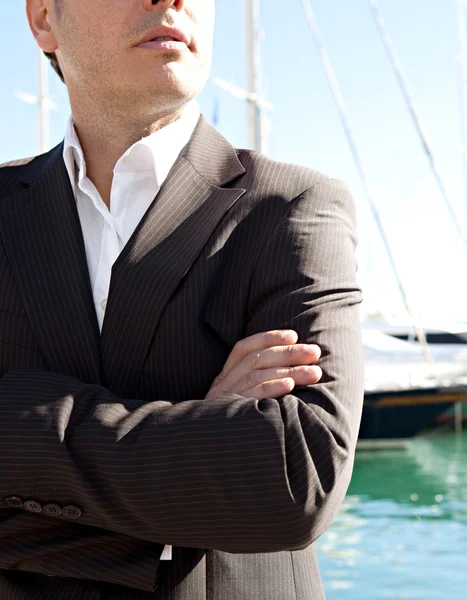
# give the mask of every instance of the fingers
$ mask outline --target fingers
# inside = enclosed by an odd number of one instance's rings
[[[291,393],[295,386],[295,381],[291,378],[286,378],[284,379],[274,380],[265,382],[241,394],[245,397],[258,399],[269,398],[278,398],[290,393]]]
[[[320,358],[321,352],[318,346],[311,344],[296,344],[287,346],[277,346],[248,354],[239,365],[234,368],[229,375],[229,379],[238,381],[249,375],[253,371],[275,368],[282,368],[300,366],[307,366],[313,364]]]
[[[239,382],[236,387],[241,395],[249,396],[250,394],[255,393],[259,388],[260,393],[264,393],[264,384],[270,382],[274,382],[275,387],[281,381],[288,386],[291,382],[284,383],[286,380],[291,379],[293,382],[292,390],[296,385],[304,386],[311,385],[318,383],[322,376],[322,371],[320,367],[316,366],[301,366],[297,367],[270,369],[252,371],[248,373],[244,380]]]
[[[321,353],[319,346],[312,344],[297,344],[298,336],[294,330],[275,330],[253,335],[239,341],[234,347],[222,371],[215,379],[206,398],[227,393],[234,393],[249,397],[259,398],[270,397],[277,398],[291,392],[296,385],[306,386],[318,383],[322,376],[322,369],[313,363],[319,360]]]
[[[296,385],[307,385],[318,382],[322,376],[322,372],[320,368],[316,366],[309,367],[313,372],[312,376],[303,377],[297,374],[294,375],[295,379],[292,377],[286,377],[284,378],[265,381],[256,386],[242,392],[240,394],[246,397],[258,399],[268,398],[279,398],[287,394],[291,393]],[[300,383],[306,381],[308,383]]]
[[[225,376],[236,366],[240,363],[250,354],[275,346],[282,346],[292,344],[296,344],[298,337],[297,333],[292,330],[271,330],[273,331],[264,332],[252,335],[237,342],[231,352],[220,375],[221,378]]]

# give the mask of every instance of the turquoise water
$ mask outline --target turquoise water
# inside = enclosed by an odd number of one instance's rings
[[[327,600],[368,600],[391,599],[418,600],[467,600],[467,433],[457,438],[453,435],[431,435],[415,439],[407,450],[358,452],[352,481],[344,504],[333,525],[317,542],[319,562]]]

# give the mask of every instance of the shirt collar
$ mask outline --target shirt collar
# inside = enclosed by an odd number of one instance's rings
[[[159,185],[163,183],[183,148],[189,141],[201,114],[197,101],[191,101],[185,108],[182,115],[178,120],[143,138],[134,144],[120,157],[115,166],[114,173],[135,173],[139,171],[152,171],[156,178]],[[74,192],[76,193],[76,183],[80,183],[86,176],[86,165],[82,148],[73,123],[72,117],[69,118],[64,141],[63,157]],[[78,178],[76,181],[76,169],[78,173]]]

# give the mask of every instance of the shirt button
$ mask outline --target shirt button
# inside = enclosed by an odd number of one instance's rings
[[[74,520],[79,519],[82,514],[82,512],[78,507],[73,505],[68,505],[70,506],[66,506],[62,509],[62,513],[61,516],[69,520]]]
[[[14,508],[22,508],[23,506],[23,499],[17,496],[9,496],[4,499],[5,504],[9,507]]]
[[[43,508],[43,514],[45,514],[51,517],[57,517],[61,515],[62,511],[61,507],[57,504],[53,503],[48,503],[50,504],[46,504]]]
[[[38,513],[42,512],[42,505],[38,502],[34,500],[29,500],[25,502],[23,508],[27,511],[34,513]]]
[[[131,152],[125,156],[123,160],[124,163],[127,164],[131,163],[133,160],[133,155]]]
[[[103,299],[101,303],[101,307],[102,311],[104,311],[105,313],[107,303],[107,299]]]

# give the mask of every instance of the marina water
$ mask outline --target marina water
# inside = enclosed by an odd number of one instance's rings
[[[317,542],[319,562],[327,600],[367,600],[390,599],[419,600],[467,600],[467,435],[443,434],[438,433],[415,438],[406,450],[357,452],[353,478],[343,506],[331,527]]]

